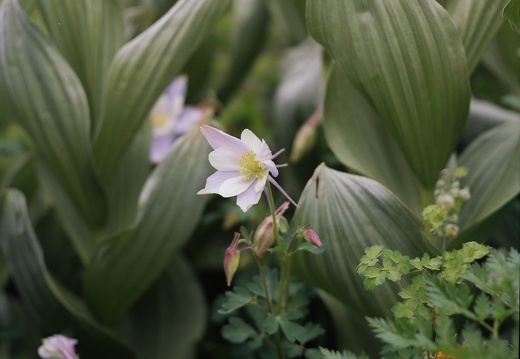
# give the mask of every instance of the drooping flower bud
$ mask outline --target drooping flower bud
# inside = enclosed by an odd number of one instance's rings
[[[314,112],[311,116],[300,128],[296,134],[293,144],[291,152],[290,161],[294,163],[299,161],[302,157],[312,149],[316,141],[316,136],[317,128],[322,117],[322,112],[321,107]]]
[[[234,236],[233,240],[229,247],[226,249],[224,259],[224,268],[226,279],[227,285],[230,286],[233,277],[238,267],[240,259],[240,251],[238,247],[240,237],[240,233],[236,232]]]
[[[77,343],[77,340],[61,335],[53,335],[42,340],[42,345],[38,349],[38,353],[41,358],[77,359],[79,359],[75,352],[74,348]]]
[[[258,258],[262,259],[266,252],[268,248],[270,248],[274,242],[275,238],[273,227],[273,220],[272,216],[268,216],[261,222],[257,229],[255,233],[254,244],[254,250]],[[280,219],[289,206],[289,202],[284,202],[275,212],[278,224],[280,223]]]
[[[306,241],[316,246],[317,247],[321,247],[322,245],[320,238],[316,232],[314,230],[310,229],[306,229],[302,231],[304,237]]]

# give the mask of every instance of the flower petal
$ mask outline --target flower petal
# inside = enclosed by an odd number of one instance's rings
[[[166,156],[169,152],[173,145],[173,140],[172,136],[168,135],[162,136],[157,136],[152,139],[149,156],[151,162],[155,164],[161,162]]]
[[[220,147],[210,153],[208,157],[211,165],[216,169],[220,171],[238,171],[239,169],[238,162],[242,154],[233,149],[226,147]]]
[[[256,159],[260,161],[262,161],[271,160],[273,157],[272,153],[269,147],[264,140],[262,140],[260,148],[258,152],[256,152]]]
[[[276,165],[273,161],[270,160],[262,162],[267,166],[269,172],[271,173],[273,177],[277,177],[279,173],[278,169]]]
[[[179,136],[187,132],[200,120],[204,113],[198,108],[193,106],[186,106],[181,113],[177,119],[174,126],[173,133],[178,136]]]
[[[215,194],[219,194],[219,189],[225,181],[231,178],[239,176],[239,172],[229,172],[217,171],[209,177],[207,179],[205,188],[199,191],[197,194],[209,194],[213,193]]]
[[[248,147],[250,149],[256,154],[257,154],[261,151],[262,145],[266,141],[261,141],[253,132],[248,129],[244,129],[242,132],[241,137],[242,142],[244,142]]]
[[[258,203],[260,199],[262,192],[262,191],[259,192],[255,191],[255,186],[251,185],[251,186],[237,196],[237,205],[245,212],[252,206]]]
[[[246,190],[252,185],[253,181],[247,181],[240,175],[237,177],[231,178],[227,180],[220,186],[219,190],[219,194],[223,197],[230,197],[238,195]]]
[[[258,192],[262,192],[265,187],[267,179],[268,176],[264,176],[262,179],[258,179],[255,184],[255,191]]]
[[[205,125],[201,125],[201,130],[210,145],[214,150],[221,147],[225,147],[234,149],[238,152],[244,152],[248,151],[248,148],[242,141],[235,137],[229,135],[213,127]]]

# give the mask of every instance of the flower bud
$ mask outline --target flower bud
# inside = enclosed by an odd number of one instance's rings
[[[235,233],[234,238],[232,242],[225,252],[224,261],[224,268],[226,279],[227,285],[229,286],[236,271],[238,267],[240,259],[240,251],[238,247],[240,237],[240,233]]]
[[[270,248],[274,242],[275,239],[273,227],[273,220],[272,216],[268,216],[261,222],[257,229],[255,233],[254,242],[254,250],[258,258],[262,259],[266,252],[268,248]],[[275,211],[275,215],[277,219],[277,223],[280,224],[280,220],[282,216],[289,206],[289,202],[285,202]]]
[[[440,194],[436,199],[436,204],[442,207],[447,208],[453,207],[455,202],[453,197],[449,194]]]
[[[321,109],[317,109],[311,116],[300,128],[296,134],[293,144],[291,152],[290,161],[294,163],[297,162],[306,154],[312,149],[316,141],[316,136],[317,128],[321,119],[322,115]]]
[[[320,238],[316,232],[314,230],[310,229],[306,229],[304,230],[303,231],[303,235],[305,239],[305,240],[314,245],[317,247],[321,247],[322,245]]]
[[[446,225],[445,225],[444,229],[446,236],[450,238],[454,238],[458,235],[459,231],[459,227],[457,225],[453,224],[448,224]]]
[[[461,189],[458,194],[461,199],[465,201],[468,201],[470,198],[471,197],[469,189],[466,187],[462,189]]]
[[[42,345],[38,349],[38,353],[41,358],[77,359],[79,359],[75,352],[74,348],[77,343],[77,340],[61,335],[53,335],[42,340]]]

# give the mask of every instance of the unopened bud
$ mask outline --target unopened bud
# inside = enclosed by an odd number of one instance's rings
[[[453,207],[455,202],[454,203],[454,198],[449,194],[440,194],[436,199],[436,204],[442,207]]]
[[[321,109],[317,109],[311,116],[300,128],[296,134],[293,144],[291,152],[290,161],[294,163],[299,161],[302,157],[312,149],[315,143],[316,139],[316,133],[319,122],[321,120],[322,114]]]
[[[232,242],[225,252],[224,263],[224,268],[226,279],[227,285],[230,286],[233,277],[238,267],[240,259],[240,251],[238,247],[240,237],[240,233],[235,233],[234,238]]]
[[[321,247],[322,245],[320,238],[316,232],[314,230],[310,229],[306,229],[304,230],[303,231],[303,235],[305,239],[305,240],[314,245],[317,247]]]
[[[463,199],[464,201],[468,201],[470,198],[471,197],[469,189],[467,187],[462,189],[461,189],[458,194],[459,198]]]
[[[41,358],[48,358],[71,359],[78,359],[74,348],[78,341],[75,339],[71,338],[61,335],[53,335],[42,340],[42,345],[38,349],[38,353]]]
[[[274,242],[275,237],[274,234],[273,224],[273,220],[272,216],[270,216],[265,218],[260,224],[255,232],[254,247],[255,254],[261,259],[262,259],[266,252],[268,248],[270,248]],[[289,207],[289,202],[285,202],[275,211],[275,215],[277,219],[277,223],[280,224],[282,216]]]
[[[459,231],[459,227],[457,225],[453,224],[448,224],[444,226],[445,235],[450,238],[454,238],[458,235]]]

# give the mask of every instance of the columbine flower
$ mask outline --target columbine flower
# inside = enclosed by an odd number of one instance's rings
[[[258,203],[267,180],[280,190],[292,203],[296,205],[274,179],[278,174],[278,166],[272,161],[282,150],[273,155],[265,141],[260,139],[248,129],[243,130],[240,140],[210,126],[201,125],[201,130],[214,151],[209,154],[209,160],[211,164],[218,171],[207,179],[206,187],[197,194],[209,194],[214,193],[226,197],[237,196],[237,205],[245,212],[253,205]]]
[[[61,335],[53,335],[42,340],[42,345],[38,349],[38,353],[40,357],[45,359],[49,358],[64,359],[78,359],[74,348],[77,343],[77,340]]]
[[[176,78],[167,88],[155,104],[151,112],[151,117],[153,128],[153,137],[149,155],[151,163],[158,163],[164,159],[173,145],[176,139],[185,133],[204,116],[204,108],[191,106],[184,106],[184,102],[187,88],[187,78],[184,74]]]

